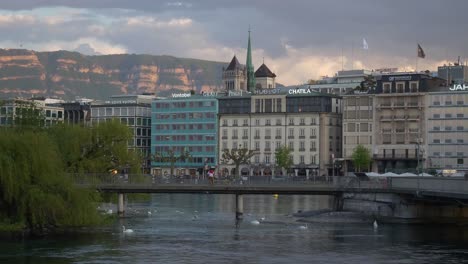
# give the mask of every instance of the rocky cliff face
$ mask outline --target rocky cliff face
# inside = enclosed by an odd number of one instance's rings
[[[72,99],[77,96],[100,99],[107,99],[110,95],[129,94],[154,93],[159,96],[164,96],[175,91],[189,91],[194,89],[198,92],[219,90],[222,86],[221,80],[224,63],[191,59],[184,59],[167,56],[137,55],[131,54],[94,56],[87,56],[79,53],[66,51],[48,52],[38,52],[29,50],[11,49],[0,49],[0,98],[15,97],[50,96],[68,99]]]

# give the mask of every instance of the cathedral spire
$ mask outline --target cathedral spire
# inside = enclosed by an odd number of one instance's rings
[[[247,91],[252,92],[255,90],[255,80],[254,67],[252,63],[251,53],[251,49],[250,30],[250,26],[249,29],[248,42],[247,59],[246,63],[247,73]]]

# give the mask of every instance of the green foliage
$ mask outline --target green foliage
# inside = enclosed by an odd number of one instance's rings
[[[129,169],[129,172],[135,173],[139,172],[140,165],[142,157],[136,152],[128,150],[127,141],[133,137],[127,126],[121,124],[116,119],[108,122],[100,123],[93,128],[78,126],[59,125],[47,130],[58,147],[65,168],[68,173],[106,173],[112,169]]]
[[[364,75],[364,80],[360,83],[361,84],[354,89],[356,90],[363,91],[367,91],[370,89],[375,88],[377,82],[376,81],[374,77],[375,76],[369,75],[365,76]]]
[[[240,177],[240,172],[239,168],[241,164],[250,164],[250,158],[256,153],[252,150],[248,150],[247,148],[239,148],[235,149],[224,149],[222,154],[221,163],[228,164],[232,161],[236,168],[237,176]]]
[[[13,130],[0,130],[0,137],[0,190],[0,212],[1,218],[8,222],[20,224],[32,230],[42,230],[46,228],[65,226],[80,226],[98,223],[100,219],[93,205],[98,199],[97,193],[87,190],[74,188],[71,181],[65,176],[59,153],[57,149],[46,133],[29,130],[25,130],[20,134]]]
[[[352,159],[354,167],[357,168],[357,172],[361,172],[361,168],[368,168],[371,162],[371,158],[370,151],[362,145],[358,145],[354,150],[352,155]]]
[[[287,171],[293,164],[293,161],[291,157],[291,150],[287,147],[283,145],[281,147],[276,149],[275,156],[277,165],[282,168],[283,168]]]

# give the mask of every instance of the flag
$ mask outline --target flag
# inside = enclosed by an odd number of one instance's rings
[[[368,44],[365,38],[363,38],[363,44],[362,48],[365,50],[368,50],[369,46],[368,48]]]
[[[425,54],[424,51],[420,45],[418,43],[417,48],[417,56],[420,58],[425,58]]]

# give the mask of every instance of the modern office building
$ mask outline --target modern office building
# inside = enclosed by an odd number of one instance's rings
[[[444,85],[445,80],[420,73],[383,74],[377,81],[376,88],[368,91],[356,91],[344,97],[343,147],[346,172],[353,172],[351,157],[355,147],[360,144],[366,146],[372,155],[373,161],[372,171],[381,172],[400,172],[415,171],[419,163],[420,167],[428,161],[424,152],[427,148],[427,118],[428,110],[426,99],[429,92]]]
[[[42,113],[44,120],[44,125],[49,126],[60,123],[64,123],[64,108],[59,104],[57,104],[58,101],[54,99],[42,98],[34,98],[32,99],[12,99],[3,101],[3,105],[0,105],[0,126],[9,125],[13,124],[15,118],[22,113],[18,110],[25,107],[31,107],[28,105],[33,104],[35,108],[39,109]]]
[[[257,90],[253,93],[239,92],[229,92],[224,96],[218,97],[219,103],[219,158],[220,162],[218,171],[223,175],[237,175],[234,164],[222,163],[222,152],[226,149],[244,148],[255,151],[255,155],[251,159],[251,164],[243,164],[240,168],[241,175],[252,175],[265,176],[282,174],[282,170],[276,165],[275,150],[282,146],[286,146],[292,151],[293,165],[288,173],[290,175],[306,177],[317,175],[332,175],[333,158],[341,157],[341,97],[329,94],[322,94],[303,88],[293,89],[269,89]]]
[[[428,160],[424,163],[426,170],[449,170],[464,174],[468,172],[468,90],[457,90],[452,86],[447,87],[443,86],[429,92],[426,100],[427,110],[427,148],[424,153]]]
[[[216,168],[217,164],[217,124],[218,102],[216,98],[217,93],[206,93],[195,95],[188,93],[172,94],[171,98],[155,100],[152,104],[152,129],[151,154],[168,158],[172,156],[175,158],[173,165],[167,159],[155,160],[152,161],[152,174],[159,175],[170,175],[172,165],[174,175],[181,175],[202,176],[204,170],[210,168]],[[182,159],[176,159],[181,156],[181,153],[189,152],[189,157]]]
[[[463,84],[468,83],[468,66],[466,65],[460,64],[459,62],[455,62],[457,63],[441,66],[439,66],[438,69],[437,76],[440,78],[447,80],[447,86],[450,86],[454,84]]]
[[[151,103],[154,98],[154,95],[116,95],[110,97],[110,99],[106,101],[96,101],[91,104],[91,125],[96,124],[114,119],[118,120],[123,124],[127,125],[133,134],[133,138],[128,143],[128,148],[141,153],[143,158],[142,163],[142,170],[149,173],[150,163],[151,130]]]

